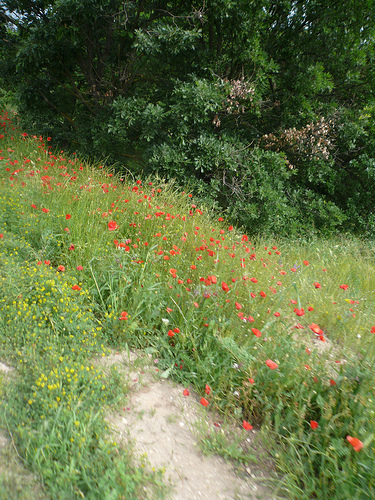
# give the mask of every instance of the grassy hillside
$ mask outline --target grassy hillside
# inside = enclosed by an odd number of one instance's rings
[[[114,372],[109,380],[91,363],[95,355],[106,356],[112,347],[140,348],[153,355],[162,375],[195,387],[202,395],[201,403],[232,415],[244,429],[260,428],[270,444],[269,452],[274,456],[287,498],[374,498],[375,494],[374,448],[375,272],[373,244],[352,239],[255,241],[206,207],[196,206],[191,196],[172,183],[157,179],[120,178],[108,169],[50,149],[47,137],[28,137],[15,127],[15,118],[4,112],[1,120],[0,141],[0,358],[16,367],[20,376],[10,390],[1,392],[5,403],[0,417],[16,437],[18,449],[33,469],[40,473],[54,498],[138,498],[144,484],[154,486],[155,496],[161,484],[158,475],[132,463],[131,454],[106,438],[104,411],[120,395],[120,379]]]

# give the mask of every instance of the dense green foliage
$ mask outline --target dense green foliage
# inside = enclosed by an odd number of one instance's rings
[[[369,235],[375,232],[374,196],[375,192],[374,85],[374,25],[375,7],[372,1],[285,0],[281,1],[207,0],[202,3],[173,1],[65,0],[14,1],[5,0],[0,15],[2,32],[0,82],[3,94],[14,89],[17,106],[28,131],[53,136],[55,141],[90,155],[111,156],[123,168],[175,178],[182,184],[190,183],[196,194],[209,200],[229,216],[254,232],[266,231],[280,234],[349,231]]]

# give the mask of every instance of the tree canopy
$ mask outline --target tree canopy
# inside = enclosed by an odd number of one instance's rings
[[[349,230],[373,235],[375,230],[374,198],[375,182],[374,95],[374,32],[375,4],[370,0],[331,1],[323,0],[204,0],[199,4],[190,1],[46,0],[4,0],[0,9],[0,86],[4,93],[12,91],[25,127],[30,131],[50,135],[59,143],[91,155],[106,155],[118,162],[148,173],[155,172],[191,185],[198,195],[209,199],[225,213],[252,230],[279,233]]]

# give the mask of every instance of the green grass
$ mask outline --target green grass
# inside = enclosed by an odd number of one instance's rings
[[[0,418],[10,426],[20,452],[31,468],[40,474],[53,498],[138,498],[146,484],[157,496],[162,488],[160,477],[132,460],[132,454],[111,441],[104,419],[105,412],[125,392],[115,371],[108,378],[91,362],[95,356],[106,356],[112,346],[141,348],[158,360],[159,374],[195,387],[213,408],[233,415],[241,427],[243,419],[262,431],[278,469],[279,486],[288,498],[362,499],[375,497],[374,444],[374,378],[375,272],[373,243],[348,237],[310,241],[253,239],[233,228],[206,207],[196,207],[190,195],[164,180],[120,178],[108,169],[51,151],[43,138],[23,137],[13,126],[9,116],[4,116],[0,142],[0,319],[4,326],[0,333],[0,357],[16,367],[20,375],[9,394]],[[240,452],[216,441],[211,447],[230,457]],[[346,437],[355,437],[365,444],[356,452]],[[308,326],[315,324],[322,330],[320,338]],[[279,366],[271,370],[269,359]],[[312,430],[311,420],[319,425]]]

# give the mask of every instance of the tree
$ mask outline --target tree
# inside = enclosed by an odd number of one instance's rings
[[[203,0],[201,4],[180,1],[58,0],[21,1],[5,0],[0,16],[7,33],[8,50],[1,52],[4,84],[16,89],[18,106],[26,126],[38,133],[46,133],[89,154],[109,154],[120,163],[132,155],[146,172],[157,172],[194,184],[197,192],[252,229],[290,233],[292,224],[295,229],[332,231],[336,227],[344,229],[354,224],[363,230],[374,231],[373,196],[374,164],[374,27],[372,21],[375,8],[372,1],[283,0],[279,1]]]

